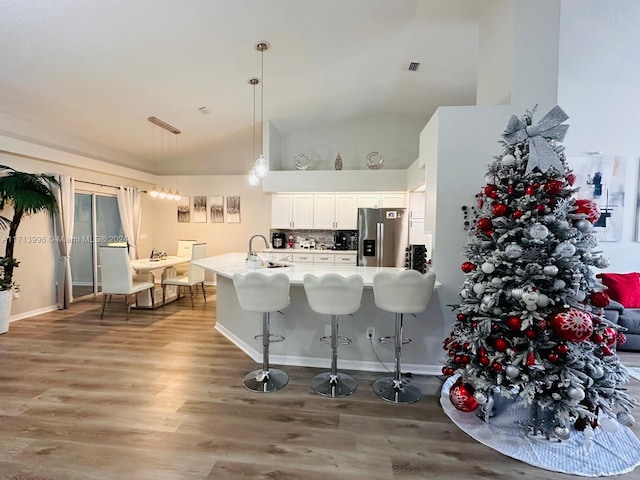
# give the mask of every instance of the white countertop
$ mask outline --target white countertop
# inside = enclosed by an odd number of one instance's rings
[[[235,273],[244,273],[250,271],[256,271],[268,275],[279,273],[284,273],[289,276],[291,285],[303,285],[304,274],[312,274],[318,276],[329,273],[335,273],[346,277],[355,274],[362,276],[364,285],[369,287],[373,286],[373,277],[377,272],[382,271],[398,272],[404,270],[403,268],[387,267],[367,267],[344,265],[290,264],[294,266],[283,268],[266,268],[252,269],[248,268],[245,262],[247,253],[230,253],[193,261],[191,262],[224,277],[232,278]],[[262,259],[276,262],[284,258],[292,252],[287,249],[283,249],[276,252],[258,253]]]
[[[262,251],[265,252],[272,253],[295,254],[299,253],[306,254],[310,253],[315,254],[328,254],[351,255],[356,255],[358,250],[343,250],[321,249],[309,249],[297,248],[291,249],[287,248],[283,249],[279,249],[270,248]]]

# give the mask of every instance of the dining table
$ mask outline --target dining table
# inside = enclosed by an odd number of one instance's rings
[[[176,271],[175,266],[190,262],[190,257],[182,256],[168,256],[157,259],[147,258],[133,260],[129,261],[132,268],[136,273],[136,279],[143,281],[150,281],[154,283],[161,284],[163,279],[176,276]],[[141,292],[136,295],[136,303],[131,308],[149,308],[163,306],[162,289],[154,289],[152,300],[147,292]],[[173,286],[167,286],[166,291],[165,304],[177,300],[178,296],[177,287]]]

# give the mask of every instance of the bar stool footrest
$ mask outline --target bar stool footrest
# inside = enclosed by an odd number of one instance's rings
[[[350,338],[343,336],[338,336],[337,339],[337,345],[339,346],[348,345],[352,343],[352,341]],[[331,345],[332,338],[329,334],[329,336],[322,336],[319,341],[325,344]]]
[[[379,338],[379,342],[383,344],[395,344],[395,336],[385,336]],[[402,345],[404,345],[408,344],[412,342],[412,339],[407,337],[403,337],[402,340]]]
[[[285,340],[285,337],[281,335],[277,334],[269,334],[269,343],[277,343],[281,342]],[[254,335],[253,339],[259,342],[262,342],[263,336],[263,334],[259,334],[255,336]]]

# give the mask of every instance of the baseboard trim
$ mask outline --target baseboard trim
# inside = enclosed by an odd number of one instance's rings
[[[330,358],[323,358],[299,356],[277,355],[270,355],[270,356],[270,363],[280,365],[299,366],[317,368],[330,368]],[[257,363],[262,363],[262,353],[251,346],[236,336],[223,326],[217,324],[213,327]],[[382,372],[387,372],[384,366],[377,362],[339,359],[340,368],[344,370]],[[438,365],[427,365],[403,363],[402,368],[403,372],[411,372],[412,374],[433,376],[442,374],[442,367]],[[389,370],[393,370],[393,366],[388,366]]]
[[[30,311],[17,314],[10,316],[9,322],[12,322],[39,315],[57,310],[58,310],[58,305],[56,304],[50,306],[44,307]]]

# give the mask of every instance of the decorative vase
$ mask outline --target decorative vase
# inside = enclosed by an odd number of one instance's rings
[[[340,155],[340,153],[338,153],[336,158],[335,161],[335,170],[342,170],[342,159]]]
[[[11,310],[11,306],[13,294],[13,290],[2,290],[0,293],[0,334],[6,333],[9,328],[9,321]]]

